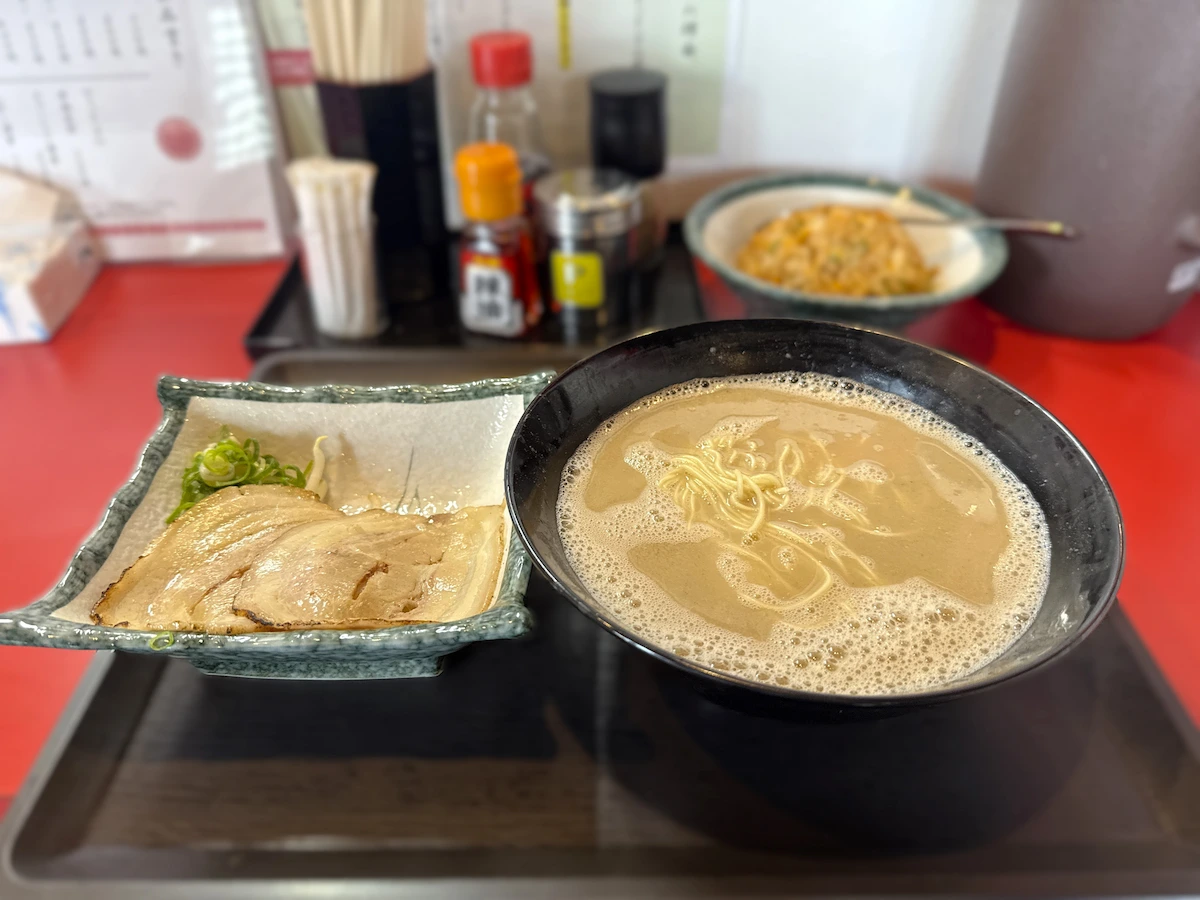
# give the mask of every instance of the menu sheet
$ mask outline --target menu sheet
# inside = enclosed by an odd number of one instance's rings
[[[285,246],[281,222],[290,221],[288,197],[279,162],[281,143],[252,8],[246,0],[0,0],[0,164],[73,191],[111,260],[254,257],[280,254]]]

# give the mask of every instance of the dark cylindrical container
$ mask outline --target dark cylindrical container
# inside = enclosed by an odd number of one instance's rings
[[[435,77],[432,70],[406,81],[380,84],[354,85],[318,81],[317,88],[330,153],[338,158],[367,159],[378,167],[373,199],[376,227],[376,245],[382,285],[387,302],[394,304],[445,296],[450,289],[446,247],[448,238],[444,217],[439,135],[437,122]]]
[[[589,79],[592,164],[596,169],[611,169],[630,175],[640,183],[642,220],[638,226],[633,260],[634,272],[630,303],[636,314],[646,311],[663,261],[667,224],[661,209],[661,178],[666,166],[667,119],[666,110],[667,77],[660,72],[642,68],[603,70]]]
[[[1200,52],[1200,4],[1192,0],[1133,2],[1126,0],[1024,0],[1009,56],[976,193],[976,204],[988,214],[1060,219],[1083,230],[1083,237],[1071,243],[1011,235],[1009,266],[984,296],[985,302],[1024,324],[1043,330],[1092,338],[1119,339],[1147,333],[1164,324],[1200,284],[1200,218]]]

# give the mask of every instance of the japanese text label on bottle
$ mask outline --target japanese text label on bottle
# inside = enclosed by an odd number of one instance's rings
[[[519,337],[540,318],[541,306],[532,272],[523,250],[501,254],[485,254],[466,247],[461,251],[462,291],[460,305],[460,316],[464,326],[473,331],[505,337]]]

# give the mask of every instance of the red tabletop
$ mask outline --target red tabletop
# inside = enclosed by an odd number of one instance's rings
[[[210,379],[238,379],[251,369],[240,342],[283,269],[281,262],[233,266],[144,266],[107,268],[73,316],[49,344],[0,348],[0,511],[0,570],[5,577],[0,609],[22,606],[52,586],[118,486],[128,477],[141,447],[160,419],[153,382],[163,372]],[[979,362],[1034,397],[1060,418],[1090,449],[1114,486],[1128,532],[1128,557],[1120,597],[1124,607],[1194,718],[1200,721],[1200,606],[1195,595],[1195,555],[1200,552],[1200,476],[1190,467],[1200,440],[1200,300],[1194,299],[1168,327],[1148,338],[1126,343],[1101,344],[1040,335],[1014,325],[972,300],[950,308],[920,323],[910,334]],[[0,647],[0,803],[17,789],[91,655],[84,652]]]
[[[76,548],[97,523],[108,499],[130,475],[141,448],[162,417],[154,387],[157,376],[165,373],[224,380],[246,377],[251,367],[240,343],[284,269],[282,262],[224,266],[107,266],[77,309],[48,345],[0,346],[0,470],[0,572],[5,573],[0,608],[16,608],[43,594],[59,579]],[[0,646],[0,799],[16,792],[92,653]]]

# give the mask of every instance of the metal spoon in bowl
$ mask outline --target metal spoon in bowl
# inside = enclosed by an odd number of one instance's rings
[[[988,229],[1032,234],[1063,239],[1075,239],[1081,235],[1081,231],[1060,221],[1055,221],[1009,218],[991,218],[981,217],[961,219],[930,219],[905,216],[897,216],[895,220],[906,226],[950,226],[971,229]]]

